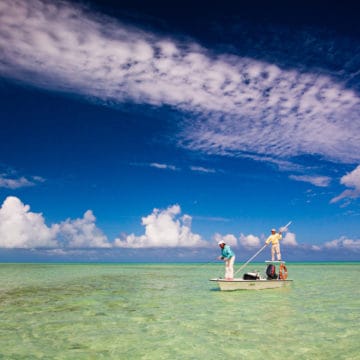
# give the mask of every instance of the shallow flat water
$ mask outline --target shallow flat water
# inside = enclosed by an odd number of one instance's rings
[[[256,359],[360,359],[360,263],[306,264],[294,264],[288,263],[289,277],[295,281],[290,288],[254,291],[220,292],[209,279],[222,273],[222,266],[217,264],[74,264],[0,264],[0,359],[7,359]],[[263,264],[250,264],[246,270],[261,269]]]

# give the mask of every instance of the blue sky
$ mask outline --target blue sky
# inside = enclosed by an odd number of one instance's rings
[[[293,261],[360,260],[360,33],[355,9],[348,5],[326,5],[321,2],[296,4],[256,2],[251,5],[241,1],[202,6],[200,2],[192,6],[184,2],[134,1],[130,2],[90,1],[0,0],[0,89],[1,111],[0,155],[0,261],[208,261],[218,254],[217,241],[222,238],[234,248],[238,261],[244,261],[261,247],[272,228],[292,223],[282,242],[283,258]]]

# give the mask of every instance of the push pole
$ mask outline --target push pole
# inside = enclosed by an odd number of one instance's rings
[[[241,270],[251,261],[266,247],[267,247],[268,244],[265,244],[262,248],[257,251],[251,258],[236,271],[234,275],[238,273]],[[279,229],[279,231],[287,231],[287,229],[290,225],[292,222],[291,220],[289,223]]]
[[[291,220],[289,223],[282,227],[280,227],[279,231],[283,232],[286,231],[287,231],[287,229],[290,225],[292,222]]]
[[[265,244],[262,248],[257,251],[249,260],[238,269],[234,275],[238,273],[241,270],[251,261],[266,247],[267,247],[268,244]]]

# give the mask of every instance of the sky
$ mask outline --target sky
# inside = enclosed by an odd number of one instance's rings
[[[290,261],[360,261],[360,32],[355,5],[320,2],[266,2],[224,1],[211,5],[204,2],[116,1],[0,0],[0,261],[53,262],[130,262],[213,261],[219,254],[217,242],[222,239],[234,249],[238,262],[244,262],[262,247],[272,228],[279,229],[291,221],[281,243],[283,258]],[[268,259],[270,250],[266,248],[257,260]]]

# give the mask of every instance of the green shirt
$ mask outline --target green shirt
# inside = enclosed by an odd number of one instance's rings
[[[221,253],[222,257],[229,259],[234,256],[235,256],[234,252],[231,250],[230,246],[226,245],[225,244],[224,248],[221,249]]]

